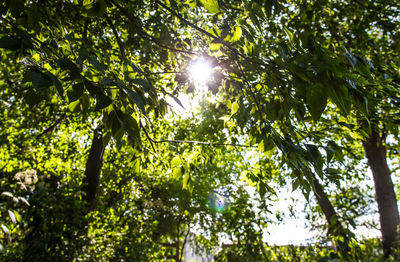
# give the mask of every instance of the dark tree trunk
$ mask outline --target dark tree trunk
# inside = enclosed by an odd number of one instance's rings
[[[101,171],[103,156],[104,149],[103,146],[103,139],[102,128],[98,126],[94,131],[93,139],[88,158],[86,163],[85,176],[83,180],[83,190],[85,193],[85,199],[88,205],[88,210],[90,211],[94,209],[95,205],[97,188],[99,184],[100,175]]]
[[[375,186],[376,199],[378,206],[383,244],[383,248],[386,255],[390,254],[390,251],[399,233],[399,227],[400,223],[398,207],[393,185],[391,178],[390,173],[386,159],[386,149],[384,144],[385,138],[378,133],[377,130],[374,130],[368,140],[363,143],[364,148],[369,165],[371,169]]]
[[[323,186],[319,182],[316,176],[312,175],[314,181],[309,181],[313,183],[314,193],[318,203],[328,223],[328,234],[332,236],[344,238],[342,240],[336,241],[336,245],[343,255],[347,257],[347,253],[350,251],[349,244],[349,238],[345,230],[338,219],[339,217],[336,212],[327,195],[324,190]],[[297,177],[300,179],[300,173],[295,171]]]
[[[319,182],[317,178],[314,176],[313,182],[315,190],[315,194],[317,199],[317,201],[328,222],[329,230],[330,234],[337,237],[342,237],[344,241],[338,241],[337,245],[345,254],[350,250],[348,244],[349,239],[342,225],[338,220],[338,216],[331,203],[322,186]]]
[[[336,211],[335,211],[322,186],[319,182],[315,176],[313,182],[315,189],[315,194],[319,205],[327,220],[329,225],[331,225],[333,220],[333,218],[337,217]]]

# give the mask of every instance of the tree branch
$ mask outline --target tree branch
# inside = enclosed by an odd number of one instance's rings
[[[209,142],[202,141],[186,140],[155,140],[151,139],[152,142],[155,143],[174,143],[178,144],[182,143],[193,144],[207,145],[212,146],[228,146],[241,147],[252,148],[256,148],[258,147],[248,145],[236,144],[227,143]]]
[[[51,126],[38,135],[37,134],[36,139],[38,139],[42,136],[50,132],[59,124],[65,119],[66,115],[65,112],[61,117],[56,120]]]
[[[111,28],[116,38],[118,46],[119,46],[121,58],[124,59],[126,58],[125,49],[121,40],[119,36],[118,37],[118,33],[115,28],[112,22],[109,18],[106,12],[104,15],[104,16],[107,22]]]
[[[143,28],[136,27],[136,30],[137,28],[139,34],[160,47],[166,49],[179,53],[185,53],[191,55],[197,55],[196,53],[188,50],[177,49],[173,47],[165,45],[161,43],[154,37],[149,34],[142,29]],[[107,0],[111,3],[122,13],[131,21],[133,26],[135,23],[135,21],[131,14],[120,5],[113,0]]]
[[[188,236],[189,236],[190,230],[190,225],[189,223],[188,229],[186,233],[183,241],[181,250],[180,255],[179,261],[180,259],[180,261],[182,260],[184,248],[186,244]]]
[[[229,50],[240,57],[246,60],[251,62],[262,66],[272,68],[270,67],[276,68],[276,65],[267,64],[261,61],[256,60],[252,58],[248,57],[241,53],[236,49],[234,48],[229,44],[222,40],[218,37],[210,33],[194,24],[187,20],[182,16],[174,11],[159,0],[155,0],[155,2],[165,9],[174,16],[176,17],[190,27],[203,34],[211,38],[216,42],[221,44],[227,48]]]
[[[259,102],[256,97],[255,93],[253,92],[252,88],[242,67],[239,61],[237,61],[238,66],[241,73],[244,78],[245,82],[248,87],[249,91],[250,92],[255,104],[256,104],[257,108],[258,108],[258,112],[260,112],[261,119],[262,119],[261,108]]]
[[[93,133],[93,137],[91,146],[87,160],[86,165],[85,172],[85,176],[82,181],[83,185],[82,190],[85,194],[84,198],[87,203],[88,211],[93,211],[95,206],[97,195],[97,189],[99,185],[101,171],[102,167],[104,150],[103,143],[103,137],[102,126],[98,126]]]
[[[154,141],[149,135],[147,131],[143,125],[141,121],[139,121],[140,125],[140,126],[144,131],[144,132],[152,147],[154,152],[156,152],[155,148],[153,143]]]

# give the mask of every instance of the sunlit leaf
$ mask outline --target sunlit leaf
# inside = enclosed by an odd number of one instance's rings
[[[239,109],[239,104],[235,101],[236,102],[232,103],[231,110],[231,115],[234,115]]]
[[[206,9],[208,11],[211,13],[216,13],[220,12],[219,3],[218,5],[218,0],[200,0],[201,3]]]

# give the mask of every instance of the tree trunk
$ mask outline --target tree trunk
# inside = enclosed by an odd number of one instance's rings
[[[318,203],[328,223],[329,228],[328,233],[333,236],[343,238],[339,241],[336,240],[336,245],[344,256],[346,257],[350,249],[348,244],[349,240],[348,236],[343,227],[338,219],[339,217],[333,207],[321,184],[319,182],[316,176],[313,173],[312,178],[313,188],[315,189],[314,193]],[[300,174],[295,171],[296,176],[300,179]]]
[[[385,254],[389,255],[395,241],[399,233],[399,227],[400,223],[398,207],[393,185],[391,178],[390,173],[386,159],[386,148],[384,144],[385,138],[380,136],[377,130],[373,130],[372,134],[363,144],[367,159],[372,172],[375,187],[376,199],[378,206],[378,210],[380,218],[381,231],[382,235],[383,247]]]
[[[88,211],[92,211],[95,206],[96,194],[99,183],[100,176],[102,164],[104,150],[103,145],[103,137],[102,130],[101,126],[94,130],[94,133],[91,147],[90,149],[88,158],[86,163],[85,176],[83,180],[83,190],[85,193],[85,199],[88,205]]]
[[[331,235],[338,237],[342,237],[344,239],[337,242],[338,247],[346,254],[350,250],[348,244],[349,240],[347,235],[342,225],[338,220],[338,216],[331,203],[322,186],[319,182],[317,178],[313,175],[313,182],[315,190],[315,194],[317,199],[317,201],[328,222],[329,230]]]

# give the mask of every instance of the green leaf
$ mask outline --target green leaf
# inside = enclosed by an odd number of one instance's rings
[[[232,42],[234,42],[239,41],[242,35],[242,31],[240,27],[239,26],[235,26],[235,29],[232,36],[231,41]]]
[[[6,226],[3,224],[1,224],[1,227],[3,231],[6,235],[9,235],[9,231],[7,227],[8,226]]]
[[[120,110],[116,110],[115,112],[118,119],[121,125],[125,131],[128,135],[129,140],[135,144],[138,144],[135,142],[140,142],[139,127],[137,122],[132,116],[125,114],[123,114]]]
[[[114,111],[112,111],[109,116],[111,119],[112,123],[111,125],[112,135],[116,142],[118,142],[121,140],[124,133],[121,122],[117,116],[116,112]]]
[[[176,168],[173,170],[173,174],[172,175],[174,179],[179,180],[181,178],[182,174],[182,167],[178,168],[180,167]]]
[[[68,109],[72,112],[78,112],[80,108],[79,107],[80,103],[81,105],[81,101],[79,100],[75,100],[77,101],[74,101],[68,105]]]
[[[80,76],[81,69],[75,64],[75,63],[68,59],[60,59],[56,61],[58,62],[57,63],[61,69],[65,70],[70,72],[72,77],[75,78],[81,77]]]
[[[70,102],[76,101],[78,99],[83,95],[84,91],[84,84],[82,83],[77,83],[72,86],[72,88],[68,89],[67,94],[68,98]]]
[[[175,156],[171,161],[171,165],[172,167],[176,167],[180,165],[181,164],[181,160],[179,156]]]
[[[14,17],[18,17],[20,15],[24,8],[25,2],[25,0],[10,0],[9,3],[9,8],[11,12],[11,13]]]
[[[141,86],[147,91],[151,91],[153,88],[152,86],[147,80],[143,79],[135,79],[131,80],[132,82]]]
[[[48,75],[56,89],[62,98],[64,97],[64,90],[61,83],[56,76],[55,76],[49,72],[46,72],[47,76]]]
[[[209,45],[210,50],[213,51],[219,51],[223,45],[219,43],[212,43],[212,41]]]
[[[285,26],[284,30],[287,35],[289,38],[290,42],[294,43],[293,42],[293,35]]]
[[[40,71],[36,69],[30,69],[29,72],[30,78],[32,82],[33,87],[38,91],[41,91],[51,86],[53,83],[49,76]]]
[[[345,53],[346,57],[352,66],[354,68],[356,65],[358,60],[357,57],[347,52]]]
[[[31,88],[27,90],[24,96],[24,99],[27,104],[31,107],[33,107],[40,103],[43,99],[44,101],[44,96],[37,92],[32,88]]]
[[[111,139],[112,133],[110,130],[107,130],[107,133],[106,131],[103,137],[103,148],[105,148],[108,144]]]
[[[8,210],[8,213],[10,218],[12,222],[12,223],[16,223],[16,217],[14,213],[10,210]]]
[[[107,8],[105,0],[97,0],[96,2],[92,4],[92,8],[90,8],[88,12],[89,16],[103,16],[106,11],[106,7]]]
[[[14,197],[12,193],[8,192],[2,192],[2,194],[0,195],[6,196],[12,198]]]
[[[332,82],[327,90],[328,97],[332,99],[333,103],[335,103],[344,116],[346,116],[349,114],[351,107],[351,101],[349,95],[348,90],[345,85],[342,84],[337,82]]]
[[[75,61],[79,64],[81,64],[90,57],[89,52],[85,46],[82,46],[79,51],[77,60]]]
[[[128,66],[132,67],[133,70],[138,73],[142,73],[143,71],[130,60],[126,59],[124,61],[124,65],[130,65]]]
[[[212,13],[216,13],[220,12],[219,3],[218,5],[218,0],[200,0],[201,3],[208,12]]]
[[[176,103],[184,109],[185,109],[185,108],[181,102],[178,98],[170,94],[168,95],[173,98]]]
[[[89,62],[93,67],[102,72],[106,70],[107,68],[107,66],[99,62],[96,56],[92,55],[89,58]]]
[[[292,192],[296,190],[298,187],[299,189],[299,187],[301,183],[300,179],[296,178],[297,179],[293,179],[292,182]]]
[[[185,172],[183,179],[183,183],[182,188],[184,189],[188,189],[189,187],[190,180],[190,176],[189,172]]]
[[[96,96],[96,104],[95,109],[96,111],[99,110],[103,109],[107,107],[111,104],[112,104],[112,99],[108,96],[101,92],[97,92],[95,98]]]
[[[235,101],[236,102],[232,103],[231,110],[231,115],[233,115],[237,112],[239,108],[239,104]]]
[[[127,88],[123,88],[124,91],[132,102],[138,107],[143,114],[146,114],[143,100],[141,96],[132,90]]]
[[[318,174],[321,174],[322,169],[323,165],[323,160],[321,155],[319,151],[317,146],[310,144],[306,144],[306,147],[309,154],[310,155],[315,167]]]
[[[309,108],[311,114],[314,121],[318,121],[327,105],[327,93],[325,87],[321,84],[315,84],[308,87],[307,86],[306,93],[306,102]]]
[[[118,84],[115,82],[111,79],[107,77],[104,77],[102,80],[102,84],[106,86],[115,86]]]
[[[2,48],[14,51],[19,49],[20,47],[21,49],[22,44],[20,39],[16,37],[12,36],[5,36],[1,38],[0,39],[0,48]]]

